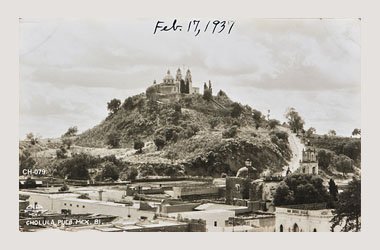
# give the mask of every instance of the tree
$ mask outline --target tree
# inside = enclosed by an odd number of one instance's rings
[[[279,121],[275,119],[272,119],[268,121],[268,124],[270,128],[271,129],[277,128],[275,127],[280,125],[280,121]]]
[[[256,129],[258,129],[260,127],[262,119],[262,113],[260,111],[253,109],[252,112],[252,116],[254,121],[256,125]]]
[[[71,146],[73,142],[74,141],[69,138],[66,138],[62,140],[63,145],[64,145],[68,148],[66,149],[70,149]]]
[[[330,179],[329,184],[329,193],[333,201],[336,201],[338,197],[338,188],[333,179]]]
[[[243,110],[242,106],[239,103],[235,102],[230,106],[232,106],[231,115],[231,117],[236,118],[240,116],[242,114]]]
[[[36,162],[32,157],[30,152],[26,150],[20,150],[19,155],[19,175],[23,175],[23,170],[26,169],[33,169],[33,168],[36,163]]]
[[[30,133],[26,134],[26,139],[31,141],[34,137],[34,135],[31,131]]]
[[[336,226],[344,224],[341,231],[347,232],[350,231],[354,231],[358,232],[361,228],[361,179],[352,178],[354,179],[348,184],[348,188],[338,195],[338,199],[335,210],[333,210],[334,217],[332,219],[331,231],[333,231]]]
[[[297,132],[298,130],[302,130],[305,122],[303,120],[295,109],[291,107],[292,108],[288,108],[286,114],[285,113],[285,118],[288,119],[288,123],[290,127],[290,128],[293,132]]]
[[[111,101],[107,103],[107,108],[110,112],[110,114],[114,114],[120,109],[121,101],[118,99],[115,98],[111,100]]]
[[[325,149],[322,149],[318,151],[318,164],[322,169],[327,170],[329,167],[335,154],[335,153]]]
[[[353,136],[359,135],[361,138],[361,129],[357,128],[355,128],[352,133]]]
[[[180,81],[180,93],[186,93],[186,87],[185,82],[182,78]]]
[[[225,92],[221,90],[220,89],[217,95],[218,97],[227,96]]]
[[[164,147],[165,143],[166,142],[164,137],[162,136],[157,136],[154,140],[154,142],[157,148],[157,150],[161,150]]]
[[[116,180],[119,178],[119,172],[114,164],[110,162],[107,162],[102,172],[102,177],[103,179],[107,179],[109,178],[115,181]]]
[[[100,161],[100,159],[96,157],[83,153],[79,153],[81,154],[74,154],[73,157],[67,159],[59,163],[59,164],[56,169],[60,176],[65,177],[69,179],[82,180],[88,180],[89,176],[88,169],[98,165]]]
[[[329,130],[328,132],[328,136],[332,137],[336,136],[336,131],[334,130]]]
[[[143,177],[147,176],[151,176],[156,175],[154,168],[152,165],[142,165],[141,167],[140,165],[139,171],[141,176]]]
[[[135,180],[138,175],[138,170],[134,167],[132,167],[128,169],[127,174],[127,178],[131,180]]]
[[[345,174],[353,171],[353,160],[348,157],[348,156],[341,154],[340,155],[334,156],[332,160],[332,164],[335,169],[343,173],[344,176]]]
[[[274,196],[274,203],[276,206],[281,205],[286,205],[293,204],[294,200],[294,193],[285,182],[282,182],[277,188],[275,193]]]
[[[34,145],[40,141],[41,137],[41,136],[37,134],[38,135],[35,135],[31,132],[26,135],[27,140],[30,140],[31,144]]]
[[[66,155],[67,151],[63,145],[62,144],[60,148],[56,150],[56,155],[58,159],[62,159],[66,158]]]
[[[144,146],[145,145],[144,142],[139,139],[135,141],[134,144],[134,149],[138,150],[139,153],[142,153],[142,149]]]
[[[151,100],[155,100],[154,99],[157,93],[157,86],[151,86],[147,88],[146,93],[146,97]]]
[[[288,176],[283,180],[281,184],[276,190],[274,197],[274,202],[276,206],[283,205],[290,205],[301,204],[314,203],[329,202],[330,199],[326,189],[323,184],[323,181],[320,177],[316,176],[300,174],[294,174]]]
[[[78,131],[78,128],[75,126],[71,127],[70,127],[67,132],[63,135],[61,136],[64,137],[68,137],[75,136]]]
[[[116,148],[120,146],[120,139],[119,135],[115,132],[110,133],[107,137],[107,144],[113,147],[114,148]]]
[[[206,90],[205,88],[203,95],[203,99],[207,101],[211,101],[212,99],[212,95],[211,91],[207,88]]]
[[[306,137],[308,137],[308,138],[317,131],[316,130],[316,129],[312,127],[310,127],[306,132]]]
[[[128,97],[123,104],[123,106],[124,110],[129,111],[127,110],[132,110],[134,107],[134,105],[132,97]]]

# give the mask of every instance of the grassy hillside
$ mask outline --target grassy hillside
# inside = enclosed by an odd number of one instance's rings
[[[256,116],[251,115],[254,110],[248,106],[244,106],[229,99],[225,93],[221,92],[208,101],[203,99],[202,95],[182,95],[175,101],[165,103],[159,98],[147,98],[143,94],[127,98],[117,111],[111,114],[100,124],[78,136],[75,142],[76,145],[86,147],[110,147],[109,140],[111,135],[119,139],[119,148],[132,148],[135,141],[142,140],[146,145],[149,141],[152,145],[143,149],[141,154],[125,157],[125,161],[139,168],[154,168],[148,172],[162,173],[162,169],[170,165],[174,166],[184,174],[193,175],[218,176],[222,173],[235,174],[239,168],[244,166],[244,162],[248,157],[253,161],[253,165],[261,172],[267,169],[277,172],[281,170],[291,155],[287,139],[287,134],[273,129],[267,129],[267,122],[259,111],[255,111]],[[161,141],[156,143],[157,147],[152,142]]]

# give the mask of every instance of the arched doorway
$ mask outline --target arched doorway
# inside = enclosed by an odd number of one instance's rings
[[[318,229],[314,228],[313,232],[317,232],[317,230]]]
[[[297,224],[295,223],[293,227],[293,232],[299,232],[299,228]]]
[[[283,225],[281,224],[279,229],[281,233],[282,231],[283,233]]]

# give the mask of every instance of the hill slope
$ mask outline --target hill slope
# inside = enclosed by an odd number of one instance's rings
[[[178,166],[185,174],[192,175],[219,176],[221,173],[236,174],[238,169],[244,166],[244,162],[248,157],[253,161],[253,165],[260,173],[268,169],[274,172],[280,172],[292,155],[288,145],[287,133],[276,129],[267,129],[267,122],[260,112],[256,111],[256,116],[251,115],[254,110],[248,106],[244,106],[231,100],[222,92],[213,97],[213,101],[205,101],[201,95],[180,95],[174,100],[165,103],[159,98],[148,98],[143,94],[127,98],[118,110],[110,115],[100,124],[78,136],[75,142],[77,146],[92,147],[108,147],[110,137],[116,137],[119,141],[119,146],[123,148],[132,148],[135,141],[140,140],[151,145],[143,149],[141,154],[121,156],[123,160],[139,167],[144,166],[151,166],[155,168],[164,168],[169,165]],[[156,142],[157,148],[152,142]]]

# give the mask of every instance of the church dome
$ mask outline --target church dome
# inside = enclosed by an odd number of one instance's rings
[[[170,75],[170,70],[168,70],[167,74],[164,78],[163,81],[164,79],[164,83],[172,83],[174,81],[174,77]]]

